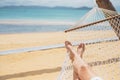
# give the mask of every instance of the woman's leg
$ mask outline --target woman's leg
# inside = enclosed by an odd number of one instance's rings
[[[71,59],[73,62],[73,68],[75,75],[76,76],[74,76],[76,80],[78,79],[79,80],[79,79],[84,80],[89,80],[94,77],[96,76],[89,66],[88,67],[88,63],[87,65],[82,59],[82,56],[85,49],[85,45],[84,44],[80,44],[78,47],[77,52],[74,51],[70,42],[68,40],[67,42],[66,40],[65,45],[67,49],[70,53],[70,57],[72,57],[72,59]]]
[[[66,50],[67,48],[68,53],[70,53],[70,55],[69,56],[72,62],[74,61],[74,56],[73,51],[75,54],[75,52],[72,47],[72,44],[68,41],[66,41],[65,44]],[[73,69],[73,80],[80,80],[78,75]]]

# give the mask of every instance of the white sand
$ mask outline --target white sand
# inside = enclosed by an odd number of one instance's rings
[[[60,48],[56,49],[46,50],[42,51],[28,52],[16,54],[12,54],[1,56],[0,57],[0,80],[56,80],[56,78],[57,78],[64,60],[66,53],[66,52],[65,48]],[[62,32],[54,32],[50,33],[35,33],[17,34],[1,34],[0,37],[0,49],[1,51],[4,50],[14,49],[26,47],[30,47],[47,45],[54,44],[64,43],[64,42],[66,39],[66,34]],[[86,47],[86,51],[84,57],[85,61],[90,62],[96,60],[103,60],[111,58],[120,56],[120,49],[119,51],[120,45],[120,41],[115,41],[117,42],[105,42],[97,44],[87,45]],[[115,78],[114,80],[119,80],[119,75],[116,75],[116,73],[120,72],[119,67],[116,65],[112,64],[110,65],[106,65],[95,67],[92,68],[102,77],[107,80],[108,80],[108,78],[108,77],[110,78],[109,80],[113,80],[111,78],[112,77],[110,73],[109,76],[108,76],[103,76],[106,75],[107,75],[108,71],[109,73],[114,72],[114,76]],[[105,32],[99,33],[101,32],[82,32],[78,34],[82,34],[79,39],[77,36],[70,40],[82,40],[93,39],[101,36],[106,36],[107,37],[113,35],[108,32],[106,32],[106,34],[107,35],[101,34]],[[98,35],[96,34],[99,34],[101,35],[100,36]],[[93,36],[93,35],[97,35],[97,36]],[[112,69],[113,71],[110,70]]]

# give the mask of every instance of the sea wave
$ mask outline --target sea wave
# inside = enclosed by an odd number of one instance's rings
[[[3,20],[5,19],[1,20],[0,19],[0,24],[5,24],[18,25],[74,25],[75,24],[74,20],[73,22],[69,21],[56,21],[54,20],[55,21],[51,20],[24,20],[20,19],[22,20],[18,19],[20,20],[15,19],[17,20],[13,19],[9,20],[11,19]]]

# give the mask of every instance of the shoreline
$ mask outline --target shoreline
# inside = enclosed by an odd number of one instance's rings
[[[11,25],[9,24],[14,25],[74,25],[75,23],[75,21],[71,22],[73,21],[62,21],[48,20],[36,20],[32,19],[34,20],[28,19],[0,19],[0,24],[6,24]]]

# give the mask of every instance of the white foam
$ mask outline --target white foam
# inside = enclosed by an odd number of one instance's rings
[[[46,20],[29,20],[15,19],[10,19],[12,20],[8,19],[2,19],[4,20],[0,20],[0,24],[7,24],[20,25],[74,25],[75,23],[76,22],[66,21],[60,21]]]

